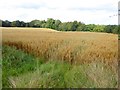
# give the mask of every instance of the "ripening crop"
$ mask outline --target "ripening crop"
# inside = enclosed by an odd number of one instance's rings
[[[36,57],[40,57],[45,58],[46,62],[48,60],[57,60],[66,61],[72,64],[78,64],[89,63],[95,61],[97,61],[105,63],[108,65],[115,66],[117,65],[118,47],[118,36],[115,34],[102,33],[88,32],[61,32],[49,29],[45,29],[41,28],[42,29],[34,28],[3,28],[2,31],[3,45],[15,46],[18,49],[20,49],[28,53],[35,55]]]

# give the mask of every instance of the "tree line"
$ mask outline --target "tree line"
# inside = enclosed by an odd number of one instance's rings
[[[119,34],[120,32],[120,25],[100,25],[90,24],[86,24],[82,22],[75,21],[71,22],[62,22],[59,20],[54,20],[53,18],[49,18],[45,21],[46,20],[33,20],[30,22],[18,21],[20,20],[13,21],[11,22],[7,20],[3,21],[4,20],[0,20],[2,23],[2,27],[29,27],[44,28],[49,28],[54,29],[60,31],[83,31],[98,32],[103,32],[110,33]]]

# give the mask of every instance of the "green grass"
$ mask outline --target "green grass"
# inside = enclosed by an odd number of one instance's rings
[[[2,58],[0,56],[0,89],[2,89]],[[1,52],[0,51],[0,53],[1,53]]]
[[[94,62],[89,64],[88,63],[80,65],[72,65],[66,62],[64,62],[53,60],[45,62],[44,61],[43,59],[39,59],[31,55],[27,54],[22,51],[18,50],[15,49],[17,48],[12,48],[8,46],[4,46],[3,49],[3,87],[25,88],[113,88],[117,87],[118,84],[117,79],[117,74],[108,67],[102,63],[98,62]]]
[[[3,70],[2,75],[2,83],[3,87],[9,87],[9,83],[8,79],[9,81],[9,76],[17,76],[24,73],[28,73],[27,72],[36,70],[37,59],[33,56],[25,53],[22,51],[18,50],[17,51],[15,47],[12,47],[12,48],[8,46],[3,46],[2,55],[3,60],[2,61],[2,67],[3,65],[2,70]],[[42,62],[43,64],[43,60],[38,60],[40,65]]]

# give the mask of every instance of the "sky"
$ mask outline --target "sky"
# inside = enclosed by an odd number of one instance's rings
[[[28,22],[35,19],[42,20],[47,20],[47,18],[59,19],[60,20],[63,22],[73,21],[75,20],[80,21],[86,24],[118,24],[118,15],[117,17],[118,11],[118,1],[120,0],[0,0],[0,19],[4,20],[15,21],[13,20],[18,20]]]

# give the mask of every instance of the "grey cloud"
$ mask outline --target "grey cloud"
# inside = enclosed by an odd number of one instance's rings
[[[82,11],[103,11],[104,10],[105,11],[114,12],[118,11],[113,7],[109,5],[111,4],[106,4],[104,5],[103,5],[95,7],[79,7],[73,8],[69,8],[69,10],[73,10]]]
[[[15,7],[19,8],[30,9],[37,9],[41,8],[46,7],[46,4],[44,3],[31,3],[27,2],[29,3],[24,3]]]
[[[67,10],[71,10],[84,11],[102,11],[103,10],[112,12],[116,12],[116,10],[115,9],[105,8],[70,8]]]
[[[44,3],[23,3],[25,4],[17,5],[16,8],[18,8],[31,9],[35,9],[46,8],[52,10],[60,9],[57,7],[52,7],[48,6]]]

